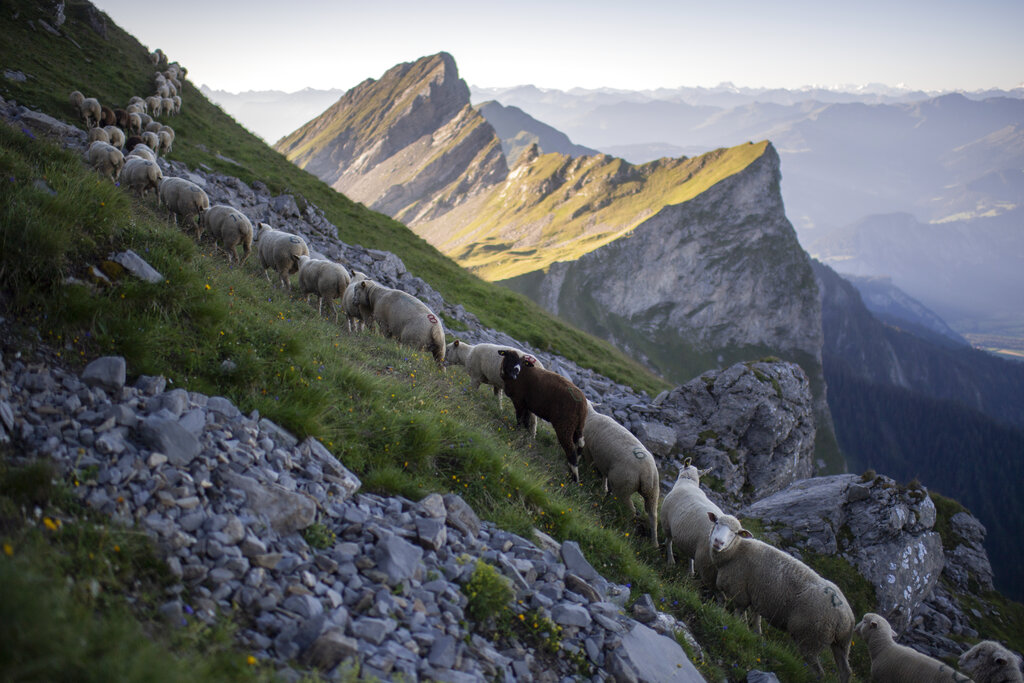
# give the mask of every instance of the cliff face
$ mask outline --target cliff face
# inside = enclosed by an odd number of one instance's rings
[[[382,212],[409,223],[467,198],[504,179],[508,171],[497,136],[484,118],[469,105],[469,89],[459,77],[453,58],[445,52],[391,69],[378,80],[369,79],[352,89],[323,114],[274,145],[288,159],[324,180],[337,190]]]

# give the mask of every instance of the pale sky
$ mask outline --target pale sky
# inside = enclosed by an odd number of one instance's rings
[[[471,85],[493,87],[527,84],[559,89],[610,87],[625,89],[716,85],[727,80],[739,86],[789,88],[877,83],[926,90],[1010,89],[1024,83],[1024,1],[1020,0],[776,0],[699,0],[518,0],[512,3],[483,0],[273,0],[170,0],[94,0],[95,4],[150,49],[159,48],[188,68],[191,82],[229,91],[277,89],[291,92],[305,87],[347,89],[368,78],[377,78],[394,65],[446,50],[455,57],[461,77]]]

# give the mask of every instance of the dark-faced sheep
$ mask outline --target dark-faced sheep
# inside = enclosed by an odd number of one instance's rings
[[[775,627],[785,631],[794,639],[802,656],[821,678],[825,674],[817,655],[826,646],[832,650],[841,683],[846,683],[850,677],[849,652],[855,624],[853,612],[841,590],[833,583],[821,577],[803,563],[773,546],[755,539],[735,517],[708,512],[708,517],[713,525],[708,541],[712,560],[717,568],[716,587],[740,611],[749,607]]]
[[[505,392],[512,401],[518,424],[528,428],[530,413],[551,423],[560,445],[565,453],[573,480],[579,482],[578,463],[584,444],[583,433],[587,418],[588,404],[583,392],[569,380],[554,372],[539,368],[514,350],[502,349],[496,352],[503,357],[501,371]]]

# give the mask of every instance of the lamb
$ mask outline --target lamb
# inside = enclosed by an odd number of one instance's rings
[[[501,376],[501,364],[502,359],[496,352],[500,349],[516,350],[509,347],[492,344],[483,344],[471,345],[457,339],[446,346],[445,359],[449,364],[460,365],[464,366],[473,383],[472,390],[477,391],[481,384],[491,385],[500,409],[504,381]],[[543,369],[543,365],[535,358],[528,356],[535,366]],[[534,419],[533,428],[535,433],[536,424]]]
[[[359,271],[354,271],[349,284],[342,297],[342,308],[346,314],[348,331],[352,332],[373,324],[372,309],[367,305],[361,304],[356,300],[357,284],[362,281],[368,279],[367,275]]]
[[[163,178],[162,172],[158,165],[152,160],[137,156],[132,153],[126,159],[120,178],[121,183],[142,197],[151,189],[156,193]]]
[[[157,121],[152,121],[144,126],[144,132],[158,133],[164,125]]]
[[[139,96],[132,96],[129,100],[126,109],[130,111],[130,107],[135,106],[141,107],[141,113],[146,113],[146,103],[145,99]]]
[[[1021,672],[1021,658],[996,641],[986,640],[977,644],[961,655],[958,661],[959,667],[970,674],[977,683],[1024,683],[1024,676]]]
[[[515,351],[502,349],[497,352],[502,357],[501,376],[504,381],[504,390],[513,403],[518,424],[528,426],[528,415],[532,413],[552,424],[559,442],[566,456],[573,481],[579,482],[578,461],[584,446],[584,431],[587,418],[588,404],[583,392],[570,381],[558,374],[535,366],[535,364]]]
[[[301,256],[310,254],[306,243],[301,237],[281,231],[276,230],[264,223],[259,223],[258,232],[255,237],[257,251],[262,269],[269,282],[270,279],[267,269],[272,267],[278,272],[282,285],[290,291],[290,276],[298,271],[297,259]]]
[[[165,155],[170,154],[173,140],[171,135],[162,129],[157,134],[159,144]]]
[[[150,115],[146,113],[139,114],[141,121],[143,127],[144,127],[154,120]],[[139,133],[141,136],[141,128]]]
[[[930,683],[965,682],[970,680],[948,665],[911,648],[894,642],[892,628],[886,619],[878,614],[867,613],[855,627],[855,633],[866,641],[871,661],[871,680],[880,683],[900,683],[907,681]]]
[[[660,478],[653,456],[632,433],[610,417],[596,412],[588,400],[588,411],[583,432],[584,444],[582,455],[585,462],[591,462],[603,476],[605,493],[611,492],[617,499],[624,500],[632,515],[637,514],[632,498],[632,493],[639,493],[643,499],[653,544],[657,547],[658,502],[660,494]]]
[[[829,646],[835,660],[840,681],[846,683],[850,677],[849,653],[854,627],[854,615],[845,597],[835,584],[823,578],[798,560],[766,543],[754,539],[735,517],[708,512],[708,517],[713,525],[708,541],[711,559],[717,570],[716,586],[740,611],[751,606],[759,618],[764,617],[772,625],[787,632],[794,640],[806,661],[817,671],[819,678],[825,674],[817,655],[823,647]]]
[[[706,513],[712,512],[719,516],[725,513],[709,499],[699,485],[699,478],[709,473],[710,469],[700,470],[691,463],[691,458],[686,458],[679,469],[675,484],[662,503],[661,516],[666,538],[668,564],[674,564],[673,546],[677,544],[683,557],[690,561],[691,574],[695,571],[708,586],[715,587],[715,571],[706,547],[713,526]]]
[[[328,260],[312,259],[305,255],[298,256],[298,277],[300,293],[308,294],[312,293],[318,295],[318,314],[322,316],[322,304],[326,298],[329,302],[330,309],[335,310],[335,319],[338,320],[338,314],[333,304],[334,299],[342,297],[350,283],[350,276],[346,268],[340,264]]]
[[[124,133],[121,129],[116,126],[106,126],[102,129],[107,133],[110,144],[120,149],[124,147],[126,140]]]
[[[125,162],[122,152],[108,143],[97,140],[91,144],[86,153],[88,161],[93,168],[99,172],[109,176],[113,180],[117,180]]]
[[[80,116],[87,127],[93,127],[99,124],[102,113],[101,106],[98,99],[89,97],[91,98],[84,98],[80,106]]]
[[[160,183],[158,195],[159,202],[166,206],[174,219],[176,226],[179,215],[183,219],[183,223],[190,222],[193,216],[197,217],[196,234],[197,239],[201,236],[203,224],[203,214],[210,205],[208,196],[199,186],[184,178],[170,177],[165,179]]]
[[[430,351],[439,366],[443,363],[445,355],[445,335],[441,321],[428,307],[415,297],[405,292],[389,288],[369,280],[363,280],[358,285],[358,289],[354,296],[357,305],[366,305],[371,308],[373,318],[385,336],[396,338],[402,343]]]
[[[151,161],[155,163],[157,160],[156,154],[146,145],[141,142],[131,146],[131,150],[127,156],[130,157],[140,157]]]
[[[253,227],[248,217],[233,207],[226,205],[213,205],[203,215],[203,223],[215,241],[226,253],[229,261],[236,260],[236,248],[240,243],[243,248],[243,255],[240,262],[244,263],[250,254],[253,238]]]

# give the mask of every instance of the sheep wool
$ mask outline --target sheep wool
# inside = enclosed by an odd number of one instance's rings
[[[1024,683],[1024,675],[1021,671],[1021,657],[994,640],[986,640],[977,644],[961,655],[958,661],[959,667],[971,675],[975,683]]]
[[[341,306],[347,317],[347,328],[349,332],[355,332],[373,325],[372,310],[368,305],[360,304],[356,297],[358,282],[369,279],[367,275],[359,271],[354,271],[349,284],[342,297]]]
[[[903,645],[897,644],[894,640],[892,628],[886,619],[878,614],[866,613],[855,628],[856,634],[866,642],[871,660],[871,680],[880,683],[901,683],[908,681],[931,683],[965,682],[971,680],[945,663]]]
[[[318,298],[318,314],[323,315],[322,307],[324,300],[328,300],[330,308],[335,311],[335,319],[339,318],[333,303],[333,299],[340,299],[349,285],[350,276],[347,270],[340,264],[328,260],[316,259],[303,255],[298,258],[298,279],[300,292],[307,295],[316,294]]]
[[[201,236],[203,225],[203,212],[209,208],[210,204],[208,196],[199,186],[184,178],[167,177],[160,184],[158,196],[160,203],[166,206],[176,225],[180,216],[182,220],[182,228],[196,217],[196,235],[197,239]]]
[[[678,548],[682,557],[690,563],[691,571],[695,571],[706,585],[715,587],[716,574],[707,549],[709,535],[713,526],[707,513],[712,512],[719,516],[725,513],[708,498],[699,485],[700,477],[709,473],[711,469],[699,470],[687,458],[679,469],[675,484],[662,503],[661,514],[662,523],[665,531],[668,564],[674,564],[674,547]]]
[[[826,646],[832,650],[841,683],[846,683],[850,677],[849,653],[854,627],[854,615],[845,596],[835,584],[823,578],[797,559],[766,543],[754,539],[735,517],[708,512],[713,525],[708,541],[711,559],[717,568],[716,588],[740,611],[749,607],[775,627],[785,631],[793,638],[802,656],[821,678],[825,674],[817,655]]]
[[[440,366],[445,359],[445,336],[443,326],[439,318],[422,302],[411,294],[384,286],[369,280],[362,280],[355,295],[357,303],[368,305],[372,311],[373,318],[385,336],[395,338],[404,344],[429,351]]]
[[[632,493],[639,493],[643,499],[652,541],[657,549],[658,504],[660,493],[660,478],[653,456],[632,433],[610,417],[596,412],[588,400],[588,412],[583,432],[584,442],[582,454],[585,462],[591,462],[603,477],[605,494],[610,493],[626,504],[632,514],[637,514],[632,498]]]
[[[143,198],[150,189],[156,193],[163,178],[162,171],[154,161],[130,154],[126,159],[120,178],[122,185],[128,188]]]
[[[236,246],[242,245],[243,255],[240,262],[245,263],[251,251],[254,230],[251,222],[245,214],[231,206],[225,205],[214,205],[203,213],[203,222],[206,229],[221,249],[225,251],[229,262],[237,260]]]
[[[276,230],[264,223],[259,223],[255,239],[257,252],[264,275],[271,281],[266,269],[273,268],[278,274],[283,287],[290,291],[291,287],[290,276],[298,271],[298,258],[303,255],[308,256],[310,252],[305,241],[299,236]]]
[[[107,142],[98,140],[91,143],[86,153],[88,161],[94,170],[109,177],[116,181],[124,165],[125,159],[121,151]]]

